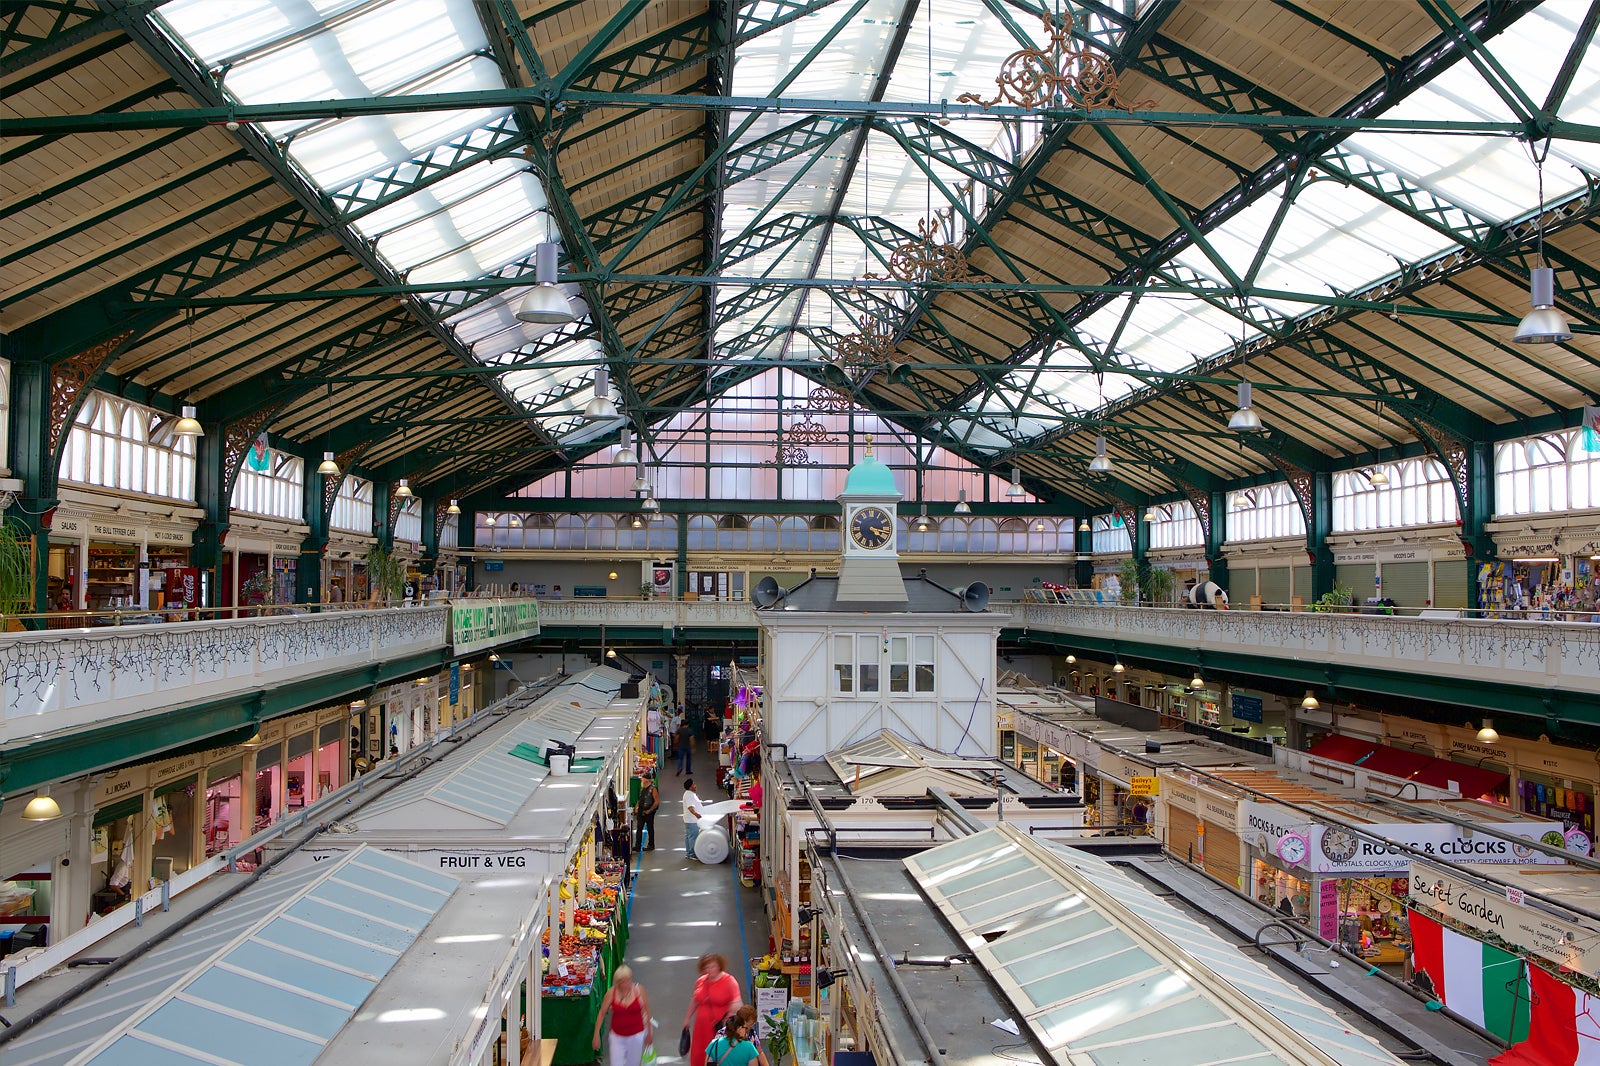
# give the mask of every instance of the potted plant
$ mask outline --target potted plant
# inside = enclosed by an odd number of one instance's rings
[[[1311,609],[1316,612],[1341,612],[1348,611],[1353,603],[1353,592],[1350,587],[1336,583],[1334,587],[1314,602]]]
[[[240,593],[241,605],[262,605],[270,603],[273,591],[272,584],[272,576],[269,570],[263,568],[253,574],[240,585]]]
[[[0,615],[28,614],[34,612],[34,546],[32,537],[25,528],[13,521],[0,518]],[[8,620],[5,629],[22,629],[22,624],[13,618]]]
[[[404,593],[406,568],[404,562],[382,545],[376,545],[367,551],[364,559],[373,600],[386,603],[399,600]]]
[[[776,1014],[769,1021],[769,1028],[763,1043],[769,1060],[774,1066],[778,1066],[786,1060],[792,1048],[789,1026],[786,1018],[780,1014]]]

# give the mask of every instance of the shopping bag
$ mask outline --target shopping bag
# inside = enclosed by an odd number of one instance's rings
[[[641,1066],[654,1066],[657,1060],[656,1050],[653,1043],[645,1046],[642,1053],[641,1062]]]

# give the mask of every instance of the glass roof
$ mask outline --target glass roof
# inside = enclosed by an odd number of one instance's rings
[[[100,1044],[79,1061],[105,1066],[150,1063],[215,1063],[218,1048],[242,1066],[293,1066],[313,1063],[444,905],[459,884],[455,878],[366,846],[303,871],[272,877],[246,892],[248,903],[202,919],[198,926],[133,967],[161,983],[143,994],[139,1011],[119,1021],[106,1014],[105,991],[91,993],[85,1007],[98,1008],[94,1022]],[[163,979],[154,968],[177,970]],[[214,938],[218,933],[230,939],[219,947]],[[37,1062],[67,1061],[51,1056]]]
[[[1527,145],[1500,137],[1384,132],[1349,136],[1300,184],[1280,187],[1207,233],[1208,251],[1191,244],[1156,270],[1153,281],[1197,286],[1214,294],[1124,296],[1102,305],[1046,356],[1044,372],[1013,375],[999,383],[999,395],[971,401],[959,429],[979,450],[998,450],[1059,427],[1061,412],[1084,412],[1222,353],[1273,325],[1318,310],[1310,301],[1267,298],[1243,308],[1215,296],[1230,272],[1267,289],[1318,296],[1359,291],[1452,247],[1455,239],[1339,177],[1347,172],[1440,197],[1453,220],[1500,222],[1532,213],[1538,196]],[[731,278],[850,280],[885,271],[889,251],[926,220],[937,220],[943,241],[969,241],[969,217],[983,219],[992,191],[914,144],[946,136],[1008,164],[1026,160],[1041,132],[1034,121],[962,116],[938,124],[880,115],[866,135],[858,118],[809,109],[731,113],[730,138],[745,147],[797,125],[828,133],[826,144],[776,160],[735,150],[728,158],[717,270]],[[480,108],[273,122],[265,126],[292,164],[330,195],[396,177],[389,202],[352,211],[349,224],[401,281],[432,284],[529,275],[535,244],[556,240],[541,179],[519,160],[481,160],[429,186],[404,191],[419,156],[506,124],[508,108]],[[220,79],[228,97],[249,104],[503,88],[501,65],[472,0],[169,0],[150,17]],[[904,0],[863,0],[841,25],[833,8],[789,20],[740,44],[729,92],[738,97],[865,101],[880,87],[884,100],[921,104],[990,92],[1004,58],[1024,44],[1043,44],[1043,27],[1032,18],[998,19],[987,0],[924,0],[903,27]],[[858,331],[861,312],[843,310],[840,290],[817,289],[751,301],[748,286],[731,280],[714,288],[721,315],[714,342],[729,364],[758,357],[813,360],[826,340]],[[546,433],[566,444],[580,444],[615,428],[581,418],[601,345],[577,331],[535,357],[550,366],[508,368],[500,381]],[[1530,100],[1542,102],[1579,27],[1582,7],[1551,0],[1488,42],[1494,61]],[[491,295],[444,294],[426,299],[461,344],[481,362],[516,361],[546,330],[517,323],[512,312],[518,289]],[[1510,121],[1516,117],[1472,62],[1457,62],[1379,118]],[[1583,187],[1581,167],[1600,172],[1600,145],[1566,141],[1553,144],[1544,171],[1545,199],[1555,201]],[[1600,123],[1600,49],[1590,48],[1571,82],[1560,116],[1571,123]],[[1103,353],[1114,344],[1113,361],[1155,375],[1087,372],[1084,352]],[[1086,28],[1102,41],[1116,37],[1119,24],[1095,15]],[[752,254],[744,251],[758,230],[781,235]],[[880,288],[889,303],[905,308],[908,294]],[[1113,8],[1132,14],[1140,5],[1124,0]]]
[[[949,756],[930,748],[905,740],[884,729],[877,734],[853,745],[829,753],[824,757],[842,782],[854,792],[878,795],[923,795],[930,786],[942,786],[960,796],[979,791],[993,795],[995,775],[1003,771],[1003,763],[993,759],[965,759]]]
[[[1056,1064],[1108,1066],[1152,1062],[1188,1066],[1228,1063],[1273,1064],[1335,1063],[1344,1066],[1396,1066],[1398,1059],[1171,903],[1099,857],[1031,839],[1009,826],[998,826],[905,859],[912,877],[963,939]]]

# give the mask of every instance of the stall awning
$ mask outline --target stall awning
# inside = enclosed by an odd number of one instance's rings
[[[1438,788],[1458,790],[1462,797],[1475,799],[1502,792],[1508,780],[1508,774],[1342,735],[1329,735],[1309,749],[1308,754],[1330,759]]]

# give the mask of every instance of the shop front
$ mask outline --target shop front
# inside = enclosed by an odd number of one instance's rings
[[[1176,770],[1164,770],[1159,775],[1161,800],[1157,825],[1164,826],[1166,847],[1169,852],[1197,866],[1224,883],[1242,889],[1246,886],[1241,867],[1241,844],[1238,830],[1239,798],[1223,790],[1205,787],[1198,775]]]
[[[87,501],[72,498],[78,494],[63,490],[64,503],[50,524],[47,569],[47,605],[51,611],[158,611],[167,606],[170,574],[190,567],[193,528],[191,524],[142,516],[130,500],[125,511],[110,513],[95,511]],[[169,509],[162,514],[163,519],[172,513]]]

